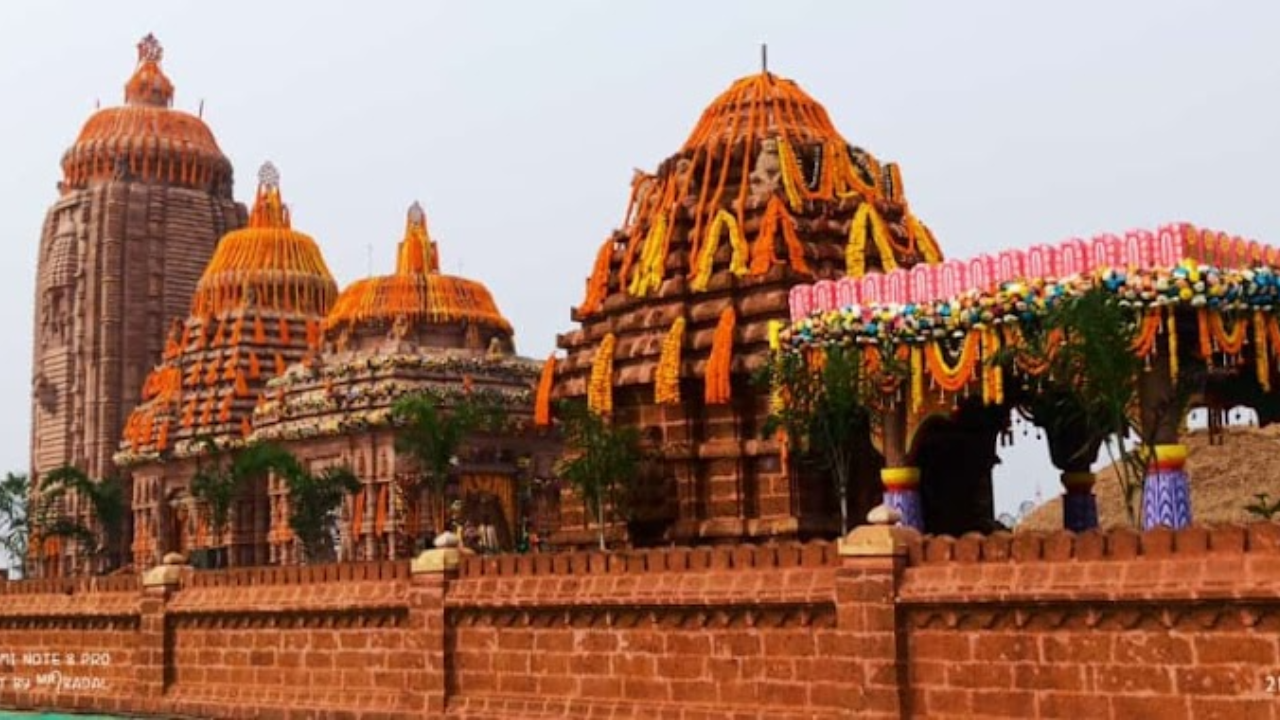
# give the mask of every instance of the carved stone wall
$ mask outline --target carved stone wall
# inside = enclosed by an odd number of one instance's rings
[[[158,184],[114,180],[67,193],[49,210],[41,240],[36,281],[31,450],[33,480],[60,466],[73,463],[95,479],[115,475],[112,456],[116,451],[126,415],[138,403],[145,376],[161,358],[168,324],[187,315],[195,286],[221,235],[245,222],[245,211],[229,195]]]

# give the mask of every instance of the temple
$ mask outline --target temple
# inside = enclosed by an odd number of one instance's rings
[[[1112,417],[1104,427],[1055,407],[1087,368],[1055,364],[1074,331],[1043,325],[1055,308],[1095,292],[1117,299],[1126,314],[1107,326],[1135,336],[1118,354],[1143,366],[1113,383],[1136,388],[1124,409],[1146,442],[1139,479],[1143,527],[1188,525],[1192,518],[1179,429],[1189,407],[1251,406],[1265,425],[1280,416],[1274,371],[1280,356],[1275,248],[1183,223],[960,260],[944,259],[937,240],[908,204],[900,170],[845,140],[820,104],[792,81],[765,71],[736,81],[707,107],[680,149],[651,172],[636,171],[622,223],[600,246],[573,323],[545,363],[518,356],[512,326],[482,282],[444,274],[423,207],[410,206],[392,274],[361,279],[340,293],[314,238],[294,229],[274,165],[263,165],[250,214],[231,199],[231,168],[201,120],[170,109],[174,88],[159,68],[160,46],[148,35],[126,92],[127,105],[96,113],[64,160],[63,197],[50,213],[41,247],[37,308],[33,457],[37,501],[40,475],[67,464],[127,488],[129,547],[119,549],[139,568],[153,567],[168,554],[214,553],[219,566],[307,563],[289,519],[298,506],[280,474],[266,471],[235,491],[228,520],[216,523],[192,481],[209,468],[262,445],[285,449],[308,474],[349,468],[356,488],[335,509],[332,561],[406,558],[451,530],[487,552],[523,549],[547,537],[562,548],[596,543],[601,534],[624,546],[831,538],[883,505],[905,526],[951,535],[1002,530],[994,518],[991,477],[998,440],[1020,416],[1043,428],[1066,493],[1065,527],[1079,531],[1097,525],[1092,468],[1102,442],[1131,420]],[[646,455],[628,506],[601,523],[556,478],[562,451],[555,407],[576,400],[615,425],[639,429]],[[775,420],[801,400],[780,384],[779,363],[794,362],[810,377],[826,371],[834,355],[854,353],[866,426],[843,435],[850,481],[838,486],[804,434]],[[414,431],[402,407],[418,400],[447,415],[482,406],[498,421],[472,427],[437,467],[405,437]],[[37,531],[30,550],[34,574],[55,575],[92,570],[84,551]],[[98,529],[73,492],[55,511]]]
[[[173,108],[174,86],[161,68],[162,47],[150,34],[139,43],[137,67],[125,87],[125,105],[102,109],[91,116],[62,160],[63,177],[58,186],[59,198],[48,211],[40,241],[36,281],[32,394],[31,480],[37,492],[45,473],[72,464],[96,479],[116,474],[112,460],[127,414],[139,400],[144,378],[164,350],[164,332],[171,322],[186,315],[192,292],[220,237],[245,223],[245,209],[232,198],[232,167],[202,119]],[[70,573],[82,569],[74,538],[53,541],[40,550],[54,563],[65,561]],[[87,520],[87,511],[73,494],[65,498],[66,513]]]
[[[649,472],[634,519],[616,531],[636,544],[829,535],[839,530],[829,486],[818,469],[786,461],[784,443],[762,436],[770,402],[768,388],[752,379],[769,358],[769,323],[787,318],[789,289],[801,283],[910,268],[942,260],[936,240],[908,206],[899,169],[848,143],[831,122],[824,108],[792,81],[767,72],[737,80],[706,109],[683,146],[653,173],[636,172],[623,226],[601,243],[582,303],[572,313],[579,327],[557,339],[566,356],[547,360],[555,375],[554,390],[539,400],[583,399],[618,422],[640,427],[661,458]],[[562,543],[585,542],[584,519],[569,512],[577,504],[567,503]],[[876,501],[867,495],[857,504],[863,515]]]
[[[175,322],[165,335],[162,363],[141,383],[142,401],[129,414],[115,460],[132,480],[133,541],[130,549],[136,565],[144,567],[157,563],[162,552],[182,552],[227,542],[233,564],[265,563],[268,558],[267,528],[272,520],[265,486],[258,484],[236,501],[236,522],[229,539],[215,538],[206,514],[198,509],[189,484],[203,457],[242,448],[252,431],[252,413],[269,380],[306,358],[319,341],[323,321],[337,295],[337,287],[313,238],[294,229],[281,195],[279,172],[269,162],[260,170],[258,191],[247,226],[223,237],[196,287],[187,319]]]
[[[535,478],[551,478],[559,444],[547,433],[532,427],[533,393],[540,363],[516,356],[511,323],[500,313],[490,291],[478,281],[441,274],[436,243],[430,238],[424,211],[416,202],[410,207],[394,274],[358,280],[342,292],[324,321],[320,352],[309,362],[296,364],[272,380],[254,412],[250,442],[277,442],[314,467],[341,465],[354,469],[362,486],[342,507],[340,560],[371,560],[407,557],[456,523],[484,533],[475,541],[490,550],[513,549],[523,536],[548,532],[554,520],[555,498],[533,489]],[[464,398],[495,410],[501,424],[469,433],[455,464],[456,479],[446,489],[446,498],[433,498],[415,483],[418,467],[397,439],[396,401],[415,396],[427,396],[446,412]],[[271,563],[296,562],[296,548],[287,525],[288,496],[277,482],[272,489]]]

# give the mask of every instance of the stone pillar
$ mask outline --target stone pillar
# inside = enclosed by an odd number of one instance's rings
[[[1188,451],[1184,444],[1156,445],[1154,457],[1148,464],[1143,486],[1142,529],[1151,529],[1162,526],[1177,529],[1188,527],[1192,521],[1189,480],[1185,467]]]
[[[905,638],[898,630],[896,598],[906,561],[906,547],[918,535],[911,529],[878,524],[857,527],[839,543],[841,563],[836,579],[837,624],[841,639],[856,650],[860,671],[861,686],[849,709],[852,715],[861,718],[910,718]],[[879,508],[871,513],[868,520],[886,523],[895,521],[894,512]]]
[[[1154,447],[1153,457],[1149,457],[1143,487],[1143,529],[1150,529],[1161,526],[1178,529],[1190,526],[1192,519],[1188,476],[1185,469],[1188,449],[1179,443],[1178,431],[1182,420],[1182,411],[1167,362],[1157,362],[1141,376],[1139,386],[1143,432]]]
[[[149,570],[143,576],[140,626],[135,654],[135,686],[146,711],[155,712],[160,711],[160,700],[164,695],[169,679],[167,669],[171,664],[171,658],[166,657],[166,605],[170,597],[180,590],[183,573],[189,569],[183,556],[174,552],[163,557],[163,564]]]
[[[1096,479],[1094,473],[1087,471],[1070,471],[1061,473],[1061,481],[1065,489],[1063,496],[1063,520],[1065,529],[1075,532],[1080,532],[1097,528],[1098,524],[1097,506],[1093,488]]]
[[[884,490],[884,504],[896,511],[903,525],[920,531],[924,529],[923,511],[919,489],[920,469],[908,465],[906,428],[907,420],[907,407],[905,402],[897,401],[885,412],[883,418],[883,439],[882,446],[886,466],[881,471],[881,478]]]
[[[422,659],[419,665],[415,660],[414,683],[410,690],[414,710],[433,716],[443,716],[449,692],[448,664],[451,631],[447,624],[444,605],[449,585],[457,576],[461,553],[457,546],[447,546],[421,552],[411,563],[411,571],[409,631],[406,635],[406,642],[410,643],[409,649]]]

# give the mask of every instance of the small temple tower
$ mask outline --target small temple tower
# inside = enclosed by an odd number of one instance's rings
[[[313,238],[292,228],[289,213],[281,198],[278,172],[269,162],[260,170],[258,191],[247,227],[224,236],[195,290],[188,317],[175,322],[163,339],[163,361],[140,384],[142,399],[127,419],[115,462],[132,476],[133,558],[138,569],[154,566],[165,553],[227,547],[231,565],[266,563],[269,514],[265,484],[255,484],[234,504],[230,537],[218,538],[191,495],[189,485],[198,463],[209,455],[210,443],[220,452],[239,449],[251,432],[251,414],[269,379],[301,360],[319,343],[322,322],[337,294],[337,287]]]
[[[792,472],[777,439],[763,437],[770,392],[751,377],[767,360],[773,328],[788,318],[788,291],[797,284],[939,262],[942,256],[931,233],[909,210],[897,165],[880,163],[869,153],[848,143],[831,122],[824,108],[792,81],[766,72],[737,80],[707,108],[683,146],[652,173],[636,172],[624,224],[600,246],[583,301],[571,314],[578,327],[557,340],[566,357],[553,359],[555,391],[539,398],[542,407],[555,398],[586,398],[593,409],[639,429],[660,458],[646,478],[627,530],[634,544],[803,536],[836,532],[839,520],[829,483],[816,472]],[[561,543],[586,542],[582,519],[567,515]]]
[[[150,34],[138,44],[138,66],[125,87],[125,104],[93,113],[62,160],[63,178],[58,184],[59,198],[47,213],[39,248],[36,285],[32,393],[31,476],[37,490],[45,473],[72,464],[95,479],[114,475],[112,458],[127,411],[138,401],[144,376],[159,358],[167,323],[186,314],[190,295],[220,236],[244,223],[244,209],[232,198],[232,168],[205,123],[198,117],[173,109],[174,87],[161,69],[162,47]],[[73,546],[33,548],[53,572],[75,572]],[[64,511],[83,518],[86,511],[72,495]],[[59,567],[60,554],[71,564]]]
[[[269,382],[267,392],[255,411],[252,442],[278,442],[314,471],[335,465],[348,467],[360,478],[361,490],[342,507],[340,558],[365,560],[404,557],[436,536],[447,513],[438,501],[419,492],[414,461],[396,447],[397,428],[392,410],[398,399],[424,394],[446,411],[467,396],[502,411],[504,428],[477,432],[465,441],[449,495],[460,506],[457,521],[492,530],[479,544],[508,549],[523,536],[548,525],[545,499],[529,491],[535,477],[548,477],[559,450],[547,433],[532,429],[533,398],[541,364],[515,355],[512,329],[485,286],[473,280],[441,274],[436,244],[429,236],[425,213],[416,202],[409,210],[394,274],[358,280],[341,293],[324,323],[323,350],[312,362],[297,364]],[[281,522],[271,538],[271,562],[294,563],[299,555],[286,523]],[[273,518],[287,518],[288,497],[284,487],[272,487]]]

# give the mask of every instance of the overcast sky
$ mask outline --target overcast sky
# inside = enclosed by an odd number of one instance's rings
[[[176,106],[194,112],[203,100],[205,118],[237,171],[236,197],[249,200],[257,167],[268,158],[277,164],[296,228],[316,236],[340,285],[374,271],[389,272],[409,203],[424,204],[445,270],[485,281],[515,326],[520,353],[545,358],[580,297],[598,244],[622,219],[633,167],[652,169],[680,146],[707,103],[736,78],[759,70],[759,43],[768,42],[771,71],[795,79],[826,107],[845,137],[881,158],[901,162],[908,199],[951,257],[1181,220],[1280,243],[1276,174],[1280,154],[1280,52],[1275,45],[1280,5],[1266,2],[950,2],[548,1],[474,2],[81,2],[4,0],[0,5],[0,282],[6,293],[0,312],[11,353],[0,375],[0,470],[27,468],[35,259],[43,215],[56,196],[60,158],[96,104],[120,104],[141,36],[154,31],[165,47],[164,68],[177,87]],[[1058,482],[1039,444],[1024,442],[1008,453],[996,483],[1003,509],[1036,492],[1055,494]]]

